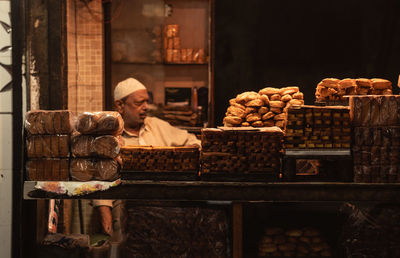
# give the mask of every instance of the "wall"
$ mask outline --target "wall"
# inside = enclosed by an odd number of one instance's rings
[[[12,90],[0,92],[0,144],[1,148],[0,155],[0,201],[1,205],[0,214],[0,257],[5,258],[11,257],[11,247],[12,215],[12,127]],[[10,17],[10,1],[6,0],[0,0],[0,21],[4,22],[11,26]],[[11,45],[11,33],[7,33],[5,29],[0,25],[0,48]],[[5,85],[11,81],[12,77],[3,67],[0,67],[0,89],[2,89]],[[10,65],[12,61],[11,51],[8,51],[0,53],[0,62],[3,64]]]
[[[104,54],[103,29],[103,21],[102,0],[87,1],[67,0],[67,31],[68,65],[68,109],[76,112],[89,111],[96,111],[103,110],[104,66],[103,58]]]

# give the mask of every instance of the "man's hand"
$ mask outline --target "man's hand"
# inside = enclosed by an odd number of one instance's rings
[[[98,206],[97,208],[99,211],[102,227],[104,233],[110,235],[111,237],[113,232],[112,223],[112,217],[111,208],[107,206]]]

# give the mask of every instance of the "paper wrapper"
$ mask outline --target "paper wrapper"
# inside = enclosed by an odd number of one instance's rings
[[[99,191],[104,191],[109,189],[109,188],[117,186],[121,184],[121,180],[117,178],[117,180],[110,182],[99,181],[79,182],[74,182],[70,181],[70,182],[59,181],[55,182],[47,181],[40,181],[36,183],[35,188],[48,192],[63,195],[61,194],[66,194],[69,196],[77,196],[84,195]]]

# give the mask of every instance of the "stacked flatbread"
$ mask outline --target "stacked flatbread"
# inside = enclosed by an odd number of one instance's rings
[[[371,79],[361,78],[356,79],[346,78],[341,80],[336,78],[325,78],[317,85],[315,94],[316,98],[316,101],[328,101],[343,100],[345,95],[392,95],[392,83],[385,79],[375,78]]]
[[[253,91],[245,92],[239,94],[234,98],[229,101],[230,105],[227,110],[225,118],[223,120],[224,126],[231,127],[245,126],[260,127],[264,127],[277,126],[281,128],[284,128],[286,117],[287,117],[286,112],[289,107],[296,105],[304,105],[303,95],[295,85],[291,87],[277,88],[268,87],[261,89],[258,93]]]

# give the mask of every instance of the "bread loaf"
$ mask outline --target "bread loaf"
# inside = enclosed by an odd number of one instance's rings
[[[271,87],[268,87],[261,89],[259,92],[260,95],[266,95],[270,96],[274,94],[279,94],[280,90],[281,89]]]
[[[120,166],[116,160],[112,159],[101,159],[97,161],[96,166],[96,170],[94,174],[94,178],[95,180],[108,181],[112,181],[116,180],[119,176],[119,170]]]
[[[73,156],[76,157],[89,157],[94,155],[93,144],[93,142],[95,138],[95,136],[89,135],[77,135],[72,138],[71,143],[71,151]]]
[[[107,158],[115,158],[119,155],[120,149],[120,145],[118,140],[116,137],[109,135],[103,135],[105,136],[100,136],[95,138],[93,142],[93,149],[95,154],[100,157]]]
[[[52,158],[58,158],[69,157],[69,135],[31,135],[27,137],[27,154],[28,158],[37,158],[41,157]]]
[[[71,115],[70,111],[66,110],[57,110],[53,111],[41,110],[37,110],[35,111],[29,111],[26,115],[26,128],[30,134],[70,134],[73,128],[70,121],[71,119]]]
[[[92,113],[86,112],[83,113],[78,116],[76,125],[77,131],[83,134],[91,134],[102,135],[106,134],[119,135],[122,133],[124,125],[123,120],[121,116],[118,112],[109,112],[105,111],[103,112],[96,112]]]
[[[39,181],[69,181],[69,176],[68,172],[69,160],[67,159],[29,159],[26,164],[26,168],[28,180]]]
[[[97,170],[95,161],[90,159],[76,158],[72,159],[71,158],[70,170],[70,174],[72,179],[76,181],[88,181],[92,180],[96,171]]]

